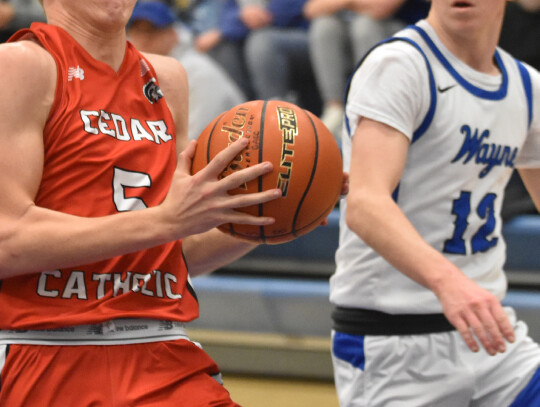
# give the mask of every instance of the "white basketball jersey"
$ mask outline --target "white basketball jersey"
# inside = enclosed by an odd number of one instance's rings
[[[442,44],[429,24],[422,20],[415,26],[408,27],[370,53],[354,74],[348,94],[343,139],[344,170],[350,170],[351,138],[361,116],[382,122],[399,130],[411,139],[406,165],[394,198],[401,209],[426,241],[483,287],[502,300],[506,291],[506,281],[503,270],[505,259],[505,244],[501,235],[502,224],[500,214],[504,189],[515,166],[540,167],[540,76],[537,71],[520,63],[499,48],[494,56],[502,75],[493,76],[477,72],[453,56]],[[336,256],[337,270],[331,278],[331,302],[342,307],[373,309],[389,313],[437,313],[443,310],[434,294],[398,271],[368,246],[345,225],[346,201],[341,201],[340,242]]]

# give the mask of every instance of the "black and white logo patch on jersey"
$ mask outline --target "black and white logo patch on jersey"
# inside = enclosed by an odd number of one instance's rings
[[[151,78],[144,86],[143,88],[143,92],[145,96],[149,101],[151,104],[156,103],[159,99],[163,98],[163,94],[160,88],[159,87],[155,82],[156,82],[155,78]]]

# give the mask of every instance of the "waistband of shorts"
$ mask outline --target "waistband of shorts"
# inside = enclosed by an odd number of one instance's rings
[[[181,339],[189,339],[183,322],[146,319],[117,319],[96,324],[82,325],[40,330],[0,330],[0,345],[13,344],[44,345],[107,345],[141,343]]]
[[[430,314],[390,314],[374,310],[340,307],[335,307],[332,313],[333,327],[335,331],[356,335],[383,335],[387,336],[396,335],[415,335],[436,333],[454,331],[455,328],[442,313]]]

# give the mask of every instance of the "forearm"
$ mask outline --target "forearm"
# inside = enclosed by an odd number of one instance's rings
[[[462,272],[440,253],[432,247],[423,239],[390,196],[386,197],[378,197],[371,193],[366,193],[364,198],[353,197],[349,196],[348,200],[347,219],[348,226],[370,246],[398,270],[416,282],[433,291],[437,294],[443,281],[456,274],[463,276]]]
[[[161,226],[157,207],[140,211],[121,213],[109,216],[93,218],[78,217],[48,210],[32,205],[19,219],[4,222],[0,235],[0,279],[33,272],[73,266],[94,262],[159,245],[172,240],[172,232]]]
[[[440,301],[445,315],[460,333],[471,350],[477,352],[479,348],[473,333],[490,355],[505,351],[505,340],[510,342],[514,340],[513,329],[498,299],[467,276],[442,255],[427,244],[405,218],[403,214],[391,200],[374,200],[347,215],[348,224],[371,246],[382,256],[400,271],[418,283],[432,290]]]
[[[239,240],[216,229],[210,231],[202,234],[190,236],[183,241],[183,249],[188,267],[189,273],[191,277],[212,272],[242,257],[255,248],[257,244]]]

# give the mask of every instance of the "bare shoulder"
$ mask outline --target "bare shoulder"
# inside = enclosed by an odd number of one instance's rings
[[[154,68],[156,72],[159,85],[164,95],[175,122],[176,127],[177,139],[179,144],[181,150],[187,141],[188,110],[189,108],[189,90],[187,74],[182,64],[177,60],[171,57],[153,54],[145,53],[143,54]]]
[[[43,67],[48,64],[52,64],[54,67],[54,60],[50,54],[40,45],[36,41],[28,40],[22,40],[17,42],[0,44],[0,54],[2,57],[3,61],[10,62],[9,64],[1,64],[4,66],[12,63],[37,65],[35,64],[44,64]]]
[[[47,118],[54,99],[54,95],[56,87],[56,66],[53,58],[43,47],[32,41],[21,41],[16,43],[0,44],[0,51],[0,76],[2,80],[2,98],[0,98],[1,114],[13,121],[19,118],[24,121],[28,118],[37,123],[43,124]]]
[[[177,60],[171,57],[148,53],[144,53],[144,55],[155,69],[161,88],[167,98],[174,97],[181,93],[186,92],[188,87],[187,80],[187,74],[182,64]]]
[[[53,104],[56,87],[56,65],[51,55],[38,44],[30,41],[22,41],[0,45],[0,77],[2,81],[0,92],[0,184],[4,190],[10,190],[10,195],[0,200],[2,210],[14,210],[18,213],[16,208],[26,208],[37,192],[43,165],[43,130]]]
[[[182,64],[176,59],[170,56],[161,55],[157,54],[149,53],[142,53],[151,63],[156,70],[158,74],[173,75],[186,74]]]

